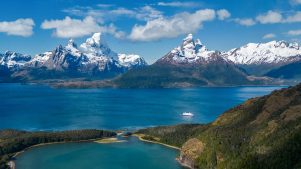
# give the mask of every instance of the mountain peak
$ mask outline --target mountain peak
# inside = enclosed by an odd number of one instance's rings
[[[68,47],[70,47],[77,48],[77,44],[75,43],[73,39],[69,39],[67,46]]]
[[[286,41],[280,40],[282,41],[272,41],[265,43],[249,43],[239,48],[235,48],[229,51],[224,53],[224,56],[235,63],[240,64],[254,64],[269,63],[267,64],[273,63],[277,63],[290,61],[292,59],[296,59],[296,56],[301,56],[301,52],[300,45],[297,43],[289,43]]]
[[[86,45],[94,47],[99,47],[101,44],[104,45],[104,42],[101,42],[101,33],[95,33],[91,36],[93,37],[88,38],[85,43]]]
[[[189,34],[183,39],[183,43],[188,42],[188,43],[193,42],[193,38],[194,39],[192,34],[191,33]]]
[[[88,38],[84,44],[83,42],[80,46],[80,48],[83,52],[89,54],[87,55],[93,57],[96,56],[108,56],[108,57],[117,59],[117,54],[109,48],[109,47],[105,42],[101,41],[101,33],[94,33],[92,37]]]
[[[212,54],[216,53],[216,51],[210,51],[201,43],[200,39],[194,39],[194,38],[192,34],[188,34],[183,40],[181,45],[173,49],[171,52],[161,59],[162,60],[175,63],[194,63],[197,61],[209,61],[211,58]]]
[[[98,33],[94,33],[92,37],[92,39],[93,39],[95,43],[100,44],[101,37],[101,33],[99,31]]]

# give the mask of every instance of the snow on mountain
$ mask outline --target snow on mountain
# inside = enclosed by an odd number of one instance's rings
[[[203,61],[207,62],[211,60],[218,52],[216,51],[211,51],[206,48],[207,47],[203,45],[199,39],[194,40],[193,36],[192,34],[188,34],[186,38],[184,38],[182,44],[179,46],[175,48],[165,56],[158,61],[166,61],[176,63],[193,63]]]
[[[71,55],[79,57],[81,56],[81,53],[78,49],[77,45],[74,41],[73,39],[70,39],[68,42],[67,46],[65,48]]]
[[[29,61],[31,60],[31,56],[29,55],[25,55],[18,53],[10,51],[6,51],[5,53],[0,56],[0,65],[3,66],[4,66],[10,69],[17,68],[17,69],[23,66]]]
[[[250,43],[246,45],[239,48],[235,48],[227,52],[223,52],[223,57],[224,57],[232,61],[237,64],[247,64],[245,65],[254,64],[277,64],[283,62],[290,62],[298,60],[301,60],[301,48],[299,44],[297,43],[290,43],[283,41],[270,41],[272,42],[262,43]]]
[[[101,40],[101,33],[95,33],[83,43],[78,47],[75,42],[71,38],[68,42],[66,46],[59,45],[55,50],[36,55],[33,58],[27,55],[23,55],[12,52],[7,52],[2,56],[0,56],[0,65],[5,66],[9,68],[18,65],[18,67],[23,67],[27,69],[45,67],[49,70],[66,71],[73,71],[77,72],[82,73],[94,74],[98,72],[110,72],[121,73],[127,70],[138,66],[142,66],[147,65],[143,58],[138,55],[134,55],[118,54],[111,50],[106,43]]]
[[[127,67],[139,67],[147,65],[146,61],[143,58],[138,55],[132,54],[118,54],[118,61],[120,65]]]
[[[110,49],[106,43],[101,41],[101,33],[94,33],[92,37],[87,39],[86,42],[81,44],[80,46],[80,50],[84,53],[89,57],[102,56],[109,57],[115,59],[117,59],[117,53],[116,53]]]

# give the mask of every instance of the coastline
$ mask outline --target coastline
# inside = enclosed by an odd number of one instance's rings
[[[25,152],[33,148],[38,147],[49,145],[58,144],[73,143],[92,142],[102,144],[117,143],[124,142],[126,142],[121,140],[121,141],[114,137],[107,137],[109,138],[93,139],[84,140],[76,141],[68,141],[58,142],[42,143],[38,144],[28,147],[21,151],[17,152],[12,156],[12,160],[8,161],[8,163],[7,163],[10,168],[11,169],[16,169],[16,167],[15,158]],[[172,149],[180,150],[180,148],[178,147],[162,143],[155,141],[146,140],[142,138],[145,135],[141,134],[134,134],[131,136],[136,137],[141,141],[153,144],[159,144]],[[177,160],[178,158],[175,159],[183,166],[181,162]],[[101,141],[102,140],[104,141]]]
[[[146,140],[142,138],[144,135],[145,134],[133,134],[132,136],[136,137],[141,141],[154,144],[159,144],[169,148],[175,149],[179,151],[181,150],[181,148],[174,146],[163,143],[156,141],[154,141]],[[191,166],[185,165],[187,164],[181,162],[179,159],[179,157],[176,157],[175,160],[182,166],[186,168],[192,169],[191,168]]]
[[[178,150],[181,150],[181,148],[174,146],[163,143],[156,141],[152,141],[141,138],[145,135],[141,134],[133,134],[132,136],[136,137],[141,141],[155,144],[159,144],[164,146]]]
[[[31,147],[28,147],[21,151],[17,152],[12,156],[11,160],[7,162],[7,164],[10,168],[11,169],[16,169],[15,158],[23,153],[24,153],[29,150],[33,148],[43,146],[57,144],[74,143],[79,143],[90,142],[94,142],[98,141],[102,139],[109,139],[113,137],[106,137],[104,138],[100,138],[84,140],[76,141],[68,141],[56,142],[42,143],[30,146]]]
[[[107,138],[93,141],[93,142],[101,144],[105,144],[118,143],[126,142],[126,140],[119,140],[118,138],[114,137],[112,138]]]

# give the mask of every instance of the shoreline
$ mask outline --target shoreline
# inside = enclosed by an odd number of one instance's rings
[[[109,138],[96,139],[92,139],[76,141],[70,141],[58,142],[42,143],[30,146],[21,151],[17,152],[12,156],[12,160],[8,161],[7,165],[11,168],[9,169],[16,169],[16,162],[15,164],[16,157],[29,150],[33,148],[50,145],[57,144],[76,143],[92,142],[102,144],[106,144],[115,143],[126,142],[124,141],[118,141],[117,138],[113,137],[107,137]],[[157,144],[162,145],[166,147],[178,150],[180,150],[180,148],[178,147],[155,141],[146,140],[142,138],[145,135],[138,134],[134,134],[131,136],[136,137],[141,141],[153,144]],[[101,140],[104,140],[105,142],[101,142]],[[175,159],[182,165],[177,159],[177,158]],[[109,142],[106,142],[107,140]]]
[[[145,135],[139,134],[133,134],[132,136],[136,137],[141,141],[155,144],[159,144],[164,146],[178,150],[181,150],[181,148],[174,146],[163,143],[156,141],[152,141],[141,138]]]
[[[7,164],[8,165],[10,169],[16,169],[16,162],[15,164],[16,157],[29,150],[33,148],[38,147],[49,145],[58,144],[75,143],[79,143],[92,142],[90,143],[98,141],[102,139],[106,139],[115,138],[113,137],[103,137],[105,138],[100,138],[84,140],[76,141],[70,141],[56,142],[42,143],[30,146],[31,147],[28,147],[21,151],[17,152],[12,156],[11,160],[8,161]]]
[[[149,143],[162,145],[169,148],[175,149],[179,151],[181,150],[181,148],[174,146],[163,143],[156,141],[154,141],[146,140],[141,137],[145,136],[142,134],[133,134],[132,136],[136,137],[141,141]],[[175,159],[181,166],[186,168],[191,169],[191,167],[187,165],[186,164],[181,162],[179,159],[179,157],[176,157]]]
[[[79,86],[73,87],[75,86],[59,86],[55,85],[59,82],[42,82],[38,81],[26,82],[20,82],[16,81],[12,82],[8,81],[0,81],[0,84],[12,84],[31,85],[41,85],[46,86],[57,89],[190,89],[209,88],[222,88],[249,87],[288,87],[294,85],[295,85],[295,83],[281,84],[261,84],[255,85],[257,84],[243,85],[206,85],[202,86],[182,87],[159,87],[161,88],[151,87],[147,88],[141,87],[134,88],[126,87],[106,86],[102,87],[85,86],[83,87]],[[92,82],[90,81],[78,81],[81,82]],[[78,82],[76,81],[66,81],[69,82]]]
[[[128,142],[125,140],[119,140],[118,138],[114,137],[112,138],[108,138],[92,141],[99,144],[106,144],[119,143]]]
[[[194,169],[192,167],[180,161],[180,160],[177,156],[176,161],[183,167],[189,169]]]

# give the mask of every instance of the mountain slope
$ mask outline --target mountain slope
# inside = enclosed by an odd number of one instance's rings
[[[182,44],[171,51],[152,65],[142,69],[133,70],[126,73],[115,80],[117,86],[124,87],[187,87],[225,85],[232,85],[255,84],[260,80],[250,80],[245,72],[228,60],[221,57],[221,53],[217,51],[210,51],[201,43],[199,39],[194,40],[190,33],[183,41]]]
[[[157,127],[138,131],[138,133],[148,135],[144,138],[155,138],[161,142],[181,147],[181,154],[179,158],[180,162],[192,168],[212,168],[245,169],[289,169],[301,167],[301,84],[296,86],[272,92],[270,95],[251,99],[240,105],[227,111],[211,123],[203,125],[182,125],[167,127]]]
[[[280,67],[272,70],[267,73],[266,72],[266,76],[277,78],[290,79],[301,79],[301,61],[297,61],[299,62],[294,62]]]
[[[301,60],[301,46],[297,43],[289,43],[285,41],[272,41],[265,43],[250,43],[239,48],[235,48],[227,52],[223,52],[223,57],[233,62],[238,65],[247,70],[248,73],[255,75],[263,75],[269,71],[276,68],[280,67],[284,65],[299,61]]]

